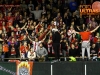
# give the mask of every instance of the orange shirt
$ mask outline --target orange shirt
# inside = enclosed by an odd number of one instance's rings
[[[9,45],[5,44],[3,46],[3,52],[8,52],[9,50],[8,46]]]
[[[85,41],[89,40],[91,32],[90,32],[84,31],[86,32],[79,32],[80,36],[81,34],[81,38],[84,42]]]

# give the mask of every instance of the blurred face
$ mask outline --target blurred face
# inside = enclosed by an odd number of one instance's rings
[[[12,37],[12,41],[15,41],[14,37],[13,39]]]
[[[73,44],[70,46],[73,48],[75,48],[75,45]]]
[[[32,1],[30,1],[30,4],[32,4]]]
[[[83,24],[83,27],[85,27],[85,24]]]
[[[66,33],[66,29],[65,28],[64,33]]]
[[[72,22],[71,25],[74,25],[74,22]]]
[[[2,30],[0,30],[0,35],[2,32]]]
[[[11,36],[14,36],[14,32],[13,33],[12,31]]]
[[[36,25],[36,22],[34,22],[34,25]]]
[[[36,7],[36,10],[38,10],[38,7]]]
[[[75,45],[78,45],[78,42],[75,42]]]
[[[59,12],[57,16],[58,16],[59,18],[60,14]]]
[[[73,26],[71,26],[70,29],[73,29]]]
[[[69,14],[66,13],[63,15],[67,16]]]
[[[41,42],[40,47],[43,47],[42,43]]]
[[[19,27],[17,23],[16,28],[18,28]]]
[[[4,34],[1,35],[4,37]]]
[[[24,46],[27,46],[27,42],[24,42]]]
[[[98,36],[99,36],[99,33],[95,34]]]
[[[41,28],[41,32],[45,31],[44,30],[44,28]]]
[[[64,35],[61,35],[62,38],[64,38]]]
[[[31,27],[33,30],[35,28],[33,24]]]
[[[92,18],[92,22],[93,21],[96,19]]]
[[[63,27],[64,28],[67,26],[64,24]]]
[[[25,23],[25,19],[23,19],[23,23]]]
[[[32,32],[32,36],[36,35],[34,34],[36,33]]]
[[[45,18],[45,21],[47,21],[47,18]]]
[[[22,19],[22,15],[20,15],[20,19]]]
[[[11,16],[11,13],[8,13],[8,16]]]
[[[66,42],[66,40],[63,41]]]
[[[29,49],[32,51],[33,51],[33,48]]]
[[[96,45],[97,44],[93,44],[92,47],[95,47]]]
[[[53,26],[54,22],[54,21],[52,21],[51,23]]]

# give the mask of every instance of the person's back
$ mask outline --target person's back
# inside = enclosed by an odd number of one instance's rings
[[[78,33],[81,35],[81,39],[84,41],[85,41],[89,40],[91,32],[87,31],[82,32]]]
[[[61,37],[60,33],[58,31],[54,32],[52,39],[53,37],[52,41],[53,39],[53,43],[60,43]]]
[[[60,52],[60,44],[61,36],[58,30],[59,29],[54,29],[55,31],[54,30],[52,36],[52,40],[53,44],[52,42],[53,46],[53,47],[55,55],[55,60],[59,61],[60,59],[60,54],[59,56]]]

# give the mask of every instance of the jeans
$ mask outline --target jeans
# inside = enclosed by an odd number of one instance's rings
[[[82,44],[82,58],[84,59],[85,52],[85,48],[87,50],[88,58],[89,60],[90,58],[90,42],[88,41],[83,41]]]

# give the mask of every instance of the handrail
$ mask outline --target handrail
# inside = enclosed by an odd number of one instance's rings
[[[15,60],[18,59],[16,60],[21,59],[30,59],[28,58],[0,58],[1,59],[11,59]],[[50,59],[54,58],[56,57],[47,57]],[[77,58],[83,58],[81,57],[74,57]],[[66,58],[64,57],[59,57],[62,58]],[[70,57],[65,57],[68,58]],[[89,57],[84,57],[87,58]],[[100,58],[100,57],[96,57],[99,58]],[[34,58],[37,59],[39,58]],[[91,58],[92,58],[92,57],[91,56]]]

